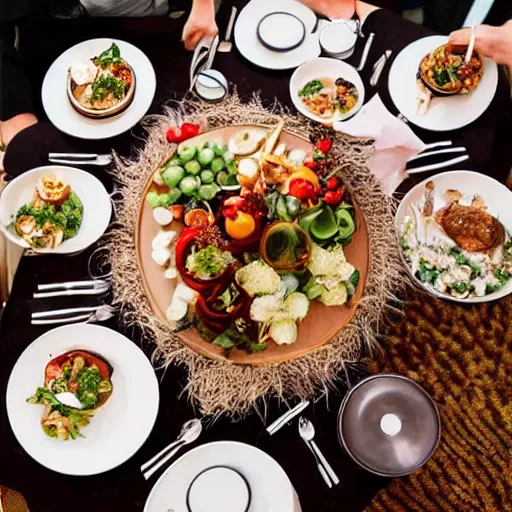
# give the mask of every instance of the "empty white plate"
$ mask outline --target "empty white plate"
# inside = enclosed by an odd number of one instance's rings
[[[433,131],[448,131],[462,128],[479,118],[487,109],[494,97],[498,82],[498,71],[496,63],[488,59],[484,59],[484,74],[477,88],[469,94],[446,97],[434,97],[429,110],[424,116],[417,115],[417,103],[418,89],[416,84],[418,68],[421,60],[434,49],[448,42],[448,38],[444,36],[430,36],[415,41],[402,50],[393,62],[389,75],[389,92],[396,107],[407,120],[422,128]]]
[[[149,436],[155,422],[159,405],[159,387],[153,368],[145,355],[132,341],[115,331],[99,326],[87,324],[76,324],[57,328],[49,331],[38,338],[26,348],[14,366],[7,387],[6,405],[9,420],[17,440],[30,456],[45,467],[60,473],[72,475],[93,475],[113,469],[133,456]],[[45,365],[56,356],[75,349],[89,351],[99,354],[113,367],[112,379],[113,391],[106,403],[95,412],[90,424],[81,430],[83,437],[65,441],[48,437],[40,427],[44,406],[32,404],[26,402],[44,382]]]
[[[234,32],[235,44],[242,55],[252,63],[263,68],[277,70],[292,69],[311,59],[320,56],[319,33],[312,33],[317,24],[317,18],[313,11],[296,0],[255,0],[251,0],[241,11],[236,21]],[[267,48],[260,40],[258,36],[258,26],[262,19],[270,13],[285,12],[299,18],[305,27],[305,37],[300,45],[289,51],[277,51]],[[288,16],[288,22],[292,18]]]
[[[144,512],[158,512],[172,510],[176,512],[187,512],[187,496],[188,490],[195,478],[206,469],[218,466],[223,466],[234,469],[244,477],[251,491],[251,501],[248,512],[301,512],[291,483],[286,474],[279,464],[267,454],[256,447],[243,443],[228,441],[222,441],[203,445],[189,451],[170,466],[155,484],[146,502]],[[217,512],[212,503],[211,510]],[[225,492],[229,492],[229,488],[225,488]]]
[[[50,175],[61,179],[64,183],[69,184],[83,204],[83,215],[81,225],[77,235],[64,241],[54,249],[32,249],[40,253],[70,254],[81,251],[93,244],[101,237],[109,225],[112,212],[112,206],[110,198],[102,183],[90,173],[75,168],[57,165],[50,165],[37,168],[22,174],[7,184],[0,198],[0,229],[10,241],[24,248],[30,248],[29,244],[15,233],[9,226],[13,221],[19,208],[23,205],[31,202],[33,198],[39,178],[44,175]]]
[[[129,130],[139,122],[149,109],[153,100],[156,88],[156,77],[152,64],[144,53],[130,43],[113,39],[104,38],[85,41],[70,48],[55,60],[49,69],[45,77],[42,88],[42,100],[45,111],[50,121],[61,131],[77,138],[96,140],[110,138],[121,134]],[[77,112],[73,107],[67,95],[67,75],[69,67],[76,61],[85,61],[99,54],[110,47],[113,42],[119,46],[122,58],[130,64],[136,76],[136,87],[133,101],[124,111],[111,117],[100,119],[89,118]]]
[[[303,22],[296,16],[292,14],[284,12],[275,12],[267,15],[259,22],[257,30],[258,36],[262,43],[271,50],[284,52],[292,50],[301,44],[305,37],[305,27]]]

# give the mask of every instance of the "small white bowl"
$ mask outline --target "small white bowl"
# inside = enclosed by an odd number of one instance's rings
[[[204,71],[200,71],[197,76],[195,87],[196,93],[203,99],[207,101],[218,101],[223,99],[228,92],[228,82],[225,76],[219,71],[213,69],[209,69]]]
[[[354,51],[357,39],[357,33],[354,27],[345,20],[337,20],[329,23],[324,26],[320,33],[319,41],[324,52],[330,56],[339,59],[345,59],[351,56]]]
[[[102,183],[91,174],[75,168],[56,165],[52,165],[37,168],[22,174],[7,184],[0,197],[0,229],[10,241],[23,248],[32,248],[35,252],[44,253],[70,254],[82,251],[97,241],[103,234],[109,225],[112,211],[112,206],[110,198]],[[81,225],[77,235],[64,241],[54,249],[34,249],[10,228],[18,210],[21,206],[32,201],[38,181],[42,175],[52,175],[60,179],[71,187],[83,204],[83,213]]]
[[[356,69],[352,66],[342,61],[335,59],[323,57],[308,61],[295,70],[291,78],[289,88],[292,101],[297,110],[308,118],[323,124],[331,124],[335,121],[342,121],[351,117],[357,113],[364,103],[365,92],[364,85],[360,76]],[[358,92],[358,100],[355,106],[351,110],[341,117],[324,118],[314,115],[304,104],[298,94],[305,84],[316,79],[328,78],[335,80],[340,77],[354,84]]]

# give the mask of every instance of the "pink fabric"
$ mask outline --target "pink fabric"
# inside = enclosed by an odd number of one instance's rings
[[[334,123],[334,129],[352,136],[370,138],[374,139],[375,152],[368,162],[368,166],[382,183],[386,193],[391,195],[407,176],[405,171],[407,160],[424,150],[425,145],[414,133],[407,124],[395,117],[387,110],[377,93],[354,117],[348,120]]]

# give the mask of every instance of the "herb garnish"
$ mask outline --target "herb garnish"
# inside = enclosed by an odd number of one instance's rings
[[[102,101],[107,97],[109,93],[113,94],[114,98],[119,99],[123,97],[125,93],[127,85],[126,82],[110,74],[102,76],[95,80],[92,85],[92,90],[91,101]]]
[[[299,96],[307,96],[318,93],[318,92],[324,88],[324,83],[319,80],[314,80],[309,82],[308,82],[300,92],[299,90]]]

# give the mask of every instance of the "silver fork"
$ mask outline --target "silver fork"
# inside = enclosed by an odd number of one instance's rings
[[[112,155],[108,154],[67,153],[49,153],[48,158],[49,162],[70,165],[83,165],[106,166],[112,162]]]
[[[112,306],[105,305],[94,307],[72,308],[33,313],[31,323],[33,325],[46,325],[70,323],[83,322],[87,323],[96,322],[102,322],[111,318],[114,314],[115,310]],[[60,318],[57,316],[73,313],[88,313]],[[55,315],[57,318],[49,318]]]

